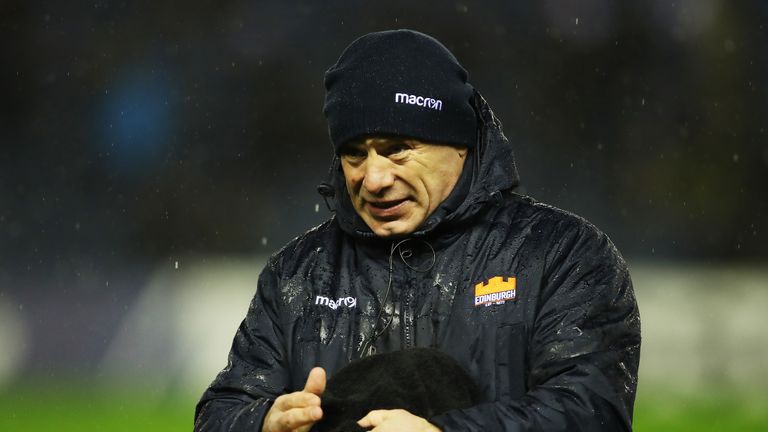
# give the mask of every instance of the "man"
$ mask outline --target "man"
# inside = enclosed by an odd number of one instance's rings
[[[327,73],[325,113],[336,155],[323,193],[332,200],[335,216],[294,240],[273,256],[259,278],[256,295],[233,343],[228,364],[205,393],[197,406],[195,429],[201,431],[306,431],[323,416],[321,400],[326,378],[354,360],[373,354],[417,347],[434,347],[456,360],[478,384],[486,403],[424,419],[403,410],[375,410],[359,420],[361,426],[377,431],[494,431],[630,431],[640,347],[639,315],[625,263],[607,237],[583,219],[512,192],[519,183],[511,148],[489,106],[467,81],[467,74],[452,54],[436,40],[419,32],[399,30],[367,34],[351,44]]]

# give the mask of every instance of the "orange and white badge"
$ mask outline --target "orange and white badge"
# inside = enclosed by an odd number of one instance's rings
[[[502,304],[507,301],[516,299],[516,277],[510,277],[494,276],[486,281],[475,284],[475,295],[474,306],[484,305],[488,306],[492,304]]]

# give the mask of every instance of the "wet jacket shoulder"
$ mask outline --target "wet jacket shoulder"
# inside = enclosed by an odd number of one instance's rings
[[[445,431],[630,431],[639,362],[640,330],[639,314],[626,264],[608,237],[582,218],[524,197],[511,196],[496,220],[510,221],[510,225],[497,230],[519,233],[506,238],[507,245],[518,243],[515,256],[525,256],[507,265],[517,276],[517,304],[497,321],[495,354],[500,357],[494,366],[496,388],[491,402],[466,409],[448,412],[430,420]]]

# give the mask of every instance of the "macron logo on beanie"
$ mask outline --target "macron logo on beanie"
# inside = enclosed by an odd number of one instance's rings
[[[414,95],[410,95],[405,93],[395,93],[395,103],[401,103],[419,106],[437,110],[442,110],[442,101],[432,98]]]

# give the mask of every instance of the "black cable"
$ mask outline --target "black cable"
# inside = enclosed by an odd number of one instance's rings
[[[414,239],[404,239],[396,243],[392,243],[389,257],[388,280],[386,289],[383,301],[379,303],[379,310],[376,318],[374,322],[374,334],[361,348],[361,358],[375,354],[375,341],[386,331],[393,321],[394,314],[391,315],[382,329],[376,332],[376,328],[381,319],[390,294],[392,283],[394,264],[393,256],[396,249],[401,259],[406,266],[414,271],[423,272],[427,272],[435,265],[436,259],[436,254],[434,248],[427,241],[420,239],[416,239],[428,246],[432,254],[432,259],[429,265],[425,268],[421,268],[410,265],[406,260],[412,256],[412,249],[403,250],[400,246],[407,242],[414,240]]]

